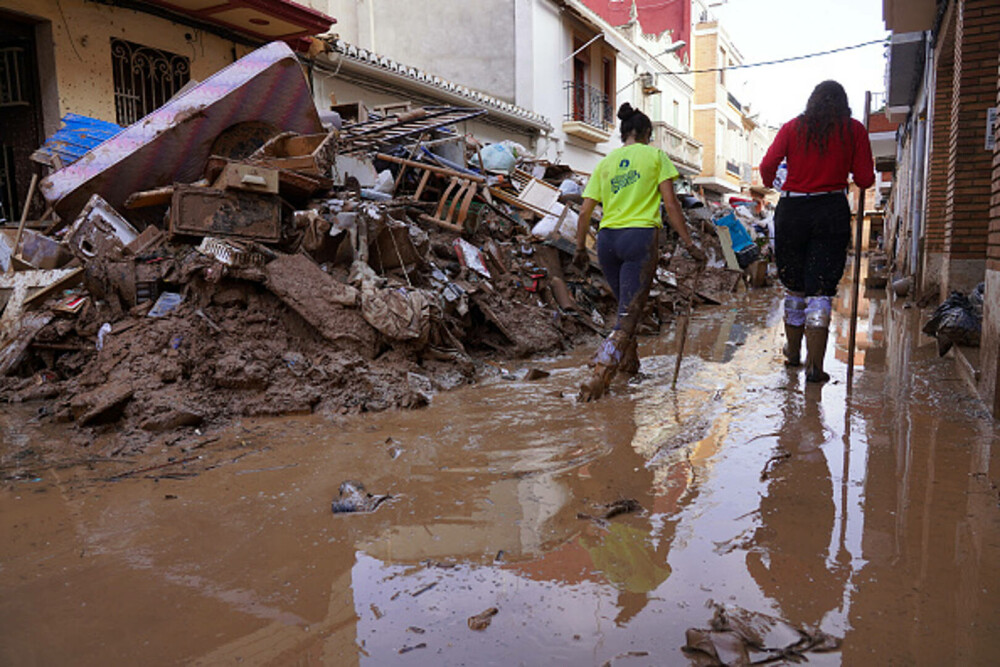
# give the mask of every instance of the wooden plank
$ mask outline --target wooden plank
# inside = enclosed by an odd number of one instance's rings
[[[378,153],[376,157],[383,160],[422,169],[446,176],[451,176],[479,183],[485,183],[485,178],[479,176],[458,171],[438,166],[406,159],[382,153]]]

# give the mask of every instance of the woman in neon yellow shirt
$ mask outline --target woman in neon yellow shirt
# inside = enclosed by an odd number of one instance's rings
[[[660,204],[665,204],[671,226],[676,230],[691,256],[703,263],[707,258],[692,240],[672,184],[680,173],[660,149],[648,145],[652,135],[652,125],[648,116],[625,103],[618,109],[623,146],[613,151],[599,163],[584,191],[577,233],[577,248],[573,262],[579,267],[585,267],[589,261],[585,243],[591,215],[599,202],[604,212],[598,235],[597,252],[602,271],[617,300],[617,319],[612,333],[600,346],[592,362],[593,372],[591,378],[581,386],[579,400],[595,400],[605,393],[618,369],[631,373],[638,373],[635,332],[643,312],[658,260],[659,231],[662,227]]]

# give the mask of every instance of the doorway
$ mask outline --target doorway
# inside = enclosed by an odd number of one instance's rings
[[[39,168],[29,158],[43,141],[43,125],[34,24],[15,15],[0,12],[0,222],[18,219],[29,188],[32,175]]]

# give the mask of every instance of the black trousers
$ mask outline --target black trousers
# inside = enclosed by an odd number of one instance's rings
[[[804,197],[781,197],[775,213],[775,256],[780,282],[790,291],[803,293],[807,296],[835,296],[838,284],[844,272],[847,249],[851,235],[850,222],[851,216],[847,197],[840,192]]]

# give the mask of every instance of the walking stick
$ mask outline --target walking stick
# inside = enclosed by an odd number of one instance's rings
[[[855,235],[855,258],[853,272],[850,327],[849,332],[847,382],[846,392],[848,397],[851,395],[853,378],[858,306],[860,286],[860,269],[863,238],[863,227],[865,203],[865,189],[859,187],[859,194]],[[872,95],[870,91],[865,91],[864,124],[866,131],[868,130],[871,107]]]
[[[861,257],[863,238],[863,229],[865,202],[865,189],[860,189],[854,242],[855,246],[853,273],[851,307],[851,313],[848,346],[847,393],[851,394],[854,368],[854,355],[855,351],[859,294],[860,288]]]
[[[703,269],[704,265],[699,264],[693,278],[690,297],[688,302],[686,311],[680,324],[679,344],[671,388],[675,389],[681,365],[686,341],[690,317],[697,288],[698,280]]]

